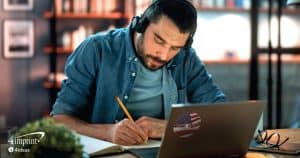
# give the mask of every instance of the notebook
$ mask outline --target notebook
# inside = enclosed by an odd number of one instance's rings
[[[148,140],[147,144],[136,145],[130,146],[125,146],[116,144],[106,141],[90,137],[83,135],[78,134],[80,138],[80,141],[83,146],[83,151],[89,155],[90,156],[97,156],[110,154],[123,152],[128,150],[135,149],[139,149],[156,148],[160,146],[161,145],[161,141],[159,140],[151,140],[153,139]]]
[[[202,158],[211,157],[215,158],[220,157],[224,158],[229,157],[243,157],[247,152],[255,131],[257,125],[266,103],[265,101],[244,101],[240,102],[233,102],[210,104],[179,104],[173,105],[163,140],[157,157],[162,158],[170,157],[174,158],[191,157],[200,157]]]

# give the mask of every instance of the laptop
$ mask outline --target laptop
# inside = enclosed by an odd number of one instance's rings
[[[225,158],[242,157],[246,154],[263,110],[266,103],[265,101],[242,101],[240,102],[233,102],[209,104],[177,104],[173,105],[162,143],[158,151],[157,157],[162,158],[192,158],[199,157],[204,158],[211,157],[216,158],[220,157]]]

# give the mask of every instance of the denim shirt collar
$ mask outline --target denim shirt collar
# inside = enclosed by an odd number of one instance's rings
[[[168,62],[166,66],[167,66],[167,70],[168,69],[175,67],[179,64],[183,62],[184,56],[184,52],[185,52],[182,48],[177,55],[169,62]]]
[[[133,35],[134,31],[131,29],[131,25],[133,24],[131,24],[127,27],[128,28],[124,30],[126,30],[125,37],[126,35],[125,41],[126,39],[126,57],[128,60],[129,61],[134,60],[132,59],[136,58],[136,56],[133,40]]]

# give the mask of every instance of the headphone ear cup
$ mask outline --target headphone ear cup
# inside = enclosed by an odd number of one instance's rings
[[[146,29],[147,25],[148,27],[149,21],[147,18],[143,17],[135,16],[132,20],[131,28],[135,31],[139,33],[144,33]]]
[[[137,32],[138,32],[137,29],[138,31],[139,20],[140,22],[140,17],[138,16],[134,16],[131,22],[131,29]]]
[[[149,20],[145,17],[141,17],[139,20],[136,30],[136,32],[140,33],[144,33],[149,23]]]

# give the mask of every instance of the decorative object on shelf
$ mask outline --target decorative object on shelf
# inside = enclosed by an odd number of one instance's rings
[[[71,33],[71,47],[73,50],[85,39],[94,32],[92,27],[86,26],[85,26],[81,24],[78,28]]]
[[[59,72],[57,73],[50,73],[46,79],[44,83],[44,87],[46,88],[50,88],[54,86],[54,87],[59,88],[61,88],[61,83],[62,85],[63,80],[67,79],[67,76],[63,73]]]
[[[19,130],[17,132],[13,137],[10,137],[10,141],[9,148],[14,148],[12,149],[17,150],[30,151],[28,152],[13,152],[13,156],[17,158],[21,158],[25,157],[30,158],[38,157],[51,158],[59,157],[70,158],[80,158],[88,156],[83,154],[83,146],[80,142],[80,139],[75,132],[65,126],[61,124],[56,123],[52,118],[43,118],[43,119],[28,123],[23,127]],[[14,143],[19,141],[23,143]]]
[[[5,20],[4,23],[3,31],[4,37],[4,57],[7,58],[28,58],[33,56],[34,54],[34,24],[33,20]]]
[[[4,0],[3,5],[4,10],[12,10],[10,11],[16,10],[14,11],[21,10],[23,11],[28,10],[32,10],[33,8],[33,2],[34,4],[33,0]]]
[[[109,14],[118,10],[118,0],[55,0],[55,10],[56,14],[63,14],[70,13],[78,15],[91,13],[94,14]]]

